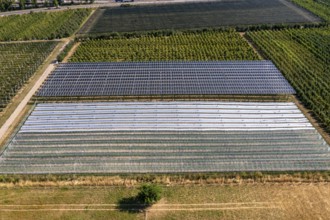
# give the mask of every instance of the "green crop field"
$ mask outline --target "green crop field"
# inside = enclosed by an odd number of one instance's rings
[[[0,111],[8,104],[10,100],[22,86],[31,76],[42,63],[58,43],[54,41],[49,41],[47,42],[40,42],[18,43],[8,43],[0,44]]]
[[[5,17],[0,18],[0,41],[19,40],[46,39],[50,39],[67,37],[71,35],[74,31],[78,29],[80,25],[87,17],[91,13],[91,9],[78,9],[76,10],[67,10],[58,12],[54,12],[44,13],[44,12],[21,15],[13,15]]]
[[[148,36],[144,36],[137,38],[125,38],[105,40],[90,40],[82,42],[70,60],[72,62],[91,62],[114,61],[168,61],[173,60],[188,61],[227,60],[258,60],[258,56],[243,38],[237,32],[231,31],[220,32],[218,31],[209,31],[201,33],[187,33],[175,34],[171,36],[162,36],[158,37]]]
[[[296,90],[298,96],[308,108],[310,108],[324,126],[328,129],[330,129],[330,76],[329,72],[330,58],[330,28],[320,28],[316,29],[293,29],[278,31],[269,31],[251,32],[247,34],[265,54],[268,57],[273,61]]]
[[[99,9],[94,16],[94,21],[90,20],[80,33],[89,33],[93,34],[97,33],[120,32],[144,31],[170,29],[188,29],[212,27],[227,26],[252,25],[269,24],[285,24],[319,22],[319,19],[303,9],[297,7],[288,1],[284,3],[280,0],[242,0],[238,1],[232,0],[216,1],[198,3],[186,3],[162,5],[137,6],[108,8]]]
[[[328,22],[330,22],[330,0],[291,0],[295,3],[309,10],[323,19]]]

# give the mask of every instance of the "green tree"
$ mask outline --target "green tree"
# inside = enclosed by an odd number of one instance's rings
[[[32,0],[32,3],[33,7],[37,8],[38,7],[37,0]]]
[[[19,6],[21,10],[25,9],[25,5],[26,1],[24,0],[19,0]]]
[[[58,4],[58,0],[53,0],[53,3],[54,7],[58,7],[59,3]]]
[[[13,0],[0,0],[0,11],[5,11],[9,10],[13,3]]]
[[[137,196],[138,201],[139,201],[144,204],[149,205],[151,205],[155,203],[161,199],[161,196],[162,190],[160,186],[153,184],[144,184],[139,188],[139,192]]]

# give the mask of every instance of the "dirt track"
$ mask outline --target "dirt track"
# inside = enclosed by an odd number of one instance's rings
[[[20,103],[15,110],[7,120],[4,125],[0,128],[0,137],[4,137],[9,129],[13,123],[23,110],[29,101],[43,82],[55,67],[55,66],[56,65],[52,64],[50,65],[49,65],[45,72],[42,75],[33,87],[25,97]]]
[[[148,212],[167,211],[188,211],[211,210],[228,210],[251,209],[280,209],[279,203],[271,202],[241,202],[237,203],[212,203],[190,204],[156,204],[147,210]],[[94,211],[101,210],[114,211],[118,210],[117,204],[47,204],[45,205],[0,205],[0,211],[57,211],[78,211],[87,210]],[[129,203],[127,210],[136,210],[133,208],[129,208],[130,204]]]
[[[55,67],[55,65],[54,64],[50,64],[40,77],[38,79],[35,83],[31,82],[32,83],[34,83],[33,86],[28,92],[23,99],[18,105],[14,111],[12,112],[10,116],[2,126],[0,129],[0,142],[7,138],[14,128],[15,121],[17,121],[21,115],[26,106],[32,97],[45,80]],[[54,56],[56,57],[59,52],[60,51],[65,47],[68,42],[69,44],[69,39],[64,40],[66,41],[64,45],[59,49],[54,49],[54,50],[49,56],[47,59],[50,59],[50,57]]]

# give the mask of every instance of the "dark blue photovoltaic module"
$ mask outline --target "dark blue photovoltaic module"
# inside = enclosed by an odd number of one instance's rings
[[[37,96],[49,97],[88,96],[135,96],[158,95],[257,95],[295,94],[294,90],[271,61],[223,61],[201,62],[137,62],[103,63],[71,63],[59,64],[55,71],[53,71],[39,91],[37,92]]]

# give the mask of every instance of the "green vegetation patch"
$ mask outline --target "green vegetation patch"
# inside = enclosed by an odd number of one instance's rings
[[[324,126],[329,130],[330,128],[330,76],[329,72],[330,50],[330,28],[322,28],[318,29],[293,29],[278,31],[271,31],[249,32],[248,35],[255,43],[275,64],[281,71],[295,89],[299,97],[308,108],[310,108]]]
[[[309,10],[323,19],[328,22],[330,22],[330,0],[291,0],[295,3],[303,7],[304,8]]]
[[[104,40],[88,40],[82,42],[70,60],[70,62],[95,62],[118,61],[176,61],[174,60],[187,61],[228,60],[259,60],[258,56],[243,38],[237,32],[231,31],[207,31],[200,33],[179,33],[168,36],[162,36],[158,37],[150,36],[145,36],[134,38],[123,38]]]
[[[57,61],[60,62],[62,62],[74,45],[75,42],[72,40],[71,40],[60,53],[57,57]]]
[[[51,39],[67,37],[73,34],[75,30],[77,30],[81,24],[91,12],[91,9],[79,9],[75,10],[68,10],[57,12],[49,12],[33,13],[21,15],[14,15],[0,18],[0,41],[19,40],[47,39]]]
[[[8,43],[0,44],[0,111],[8,104],[10,100],[22,86],[31,76],[42,63],[58,43],[54,41],[46,41],[44,42],[16,43]]]

